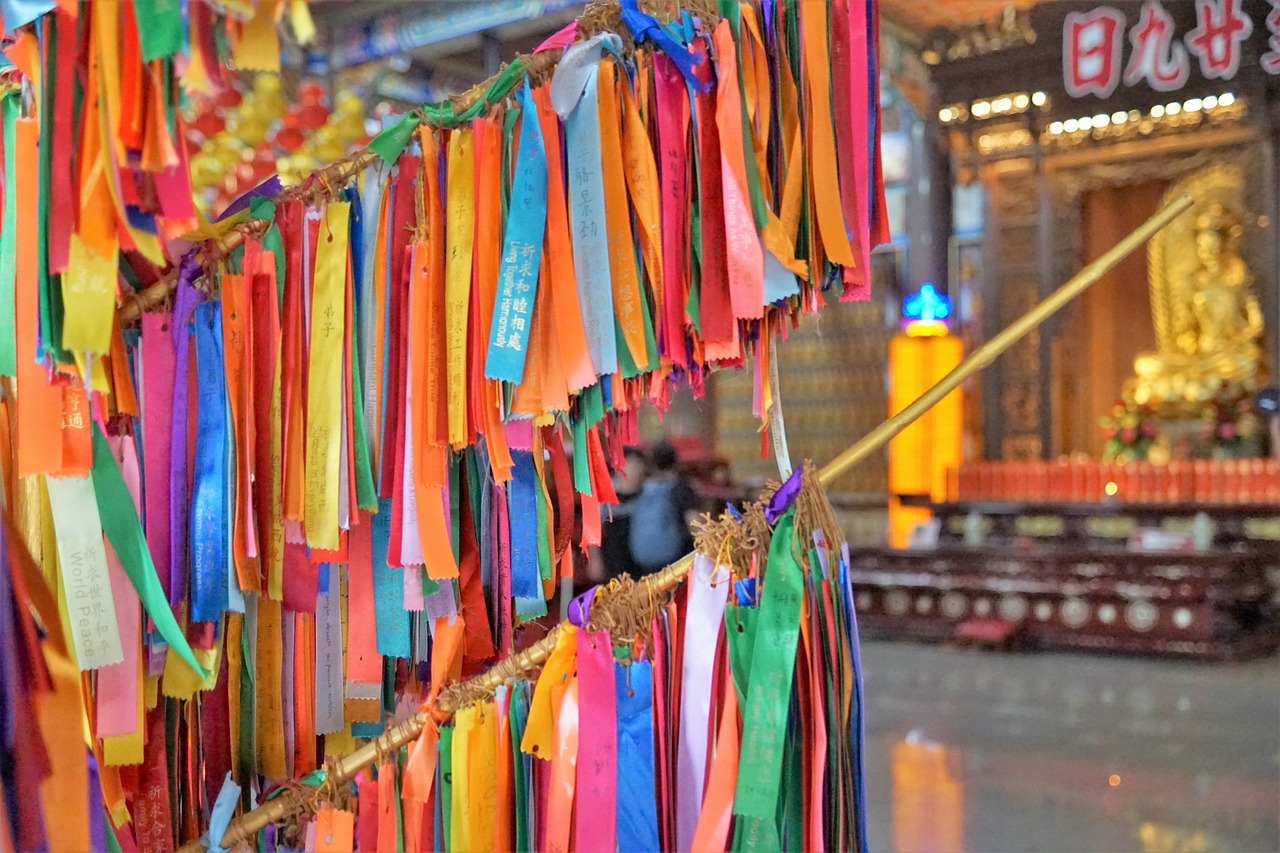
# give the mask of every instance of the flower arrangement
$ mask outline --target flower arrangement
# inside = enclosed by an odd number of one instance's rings
[[[1110,415],[1101,419],[1100,423],[1106,442],[1104,449],[1104,461],[1145,461],[1159,434],[1159,422],[1157,413],[1151,405],[1121,401],[1114,406]]]
[[[1251,394],[1241,395],[1214,400],[1207,404],[1201,412],[1200,442],[1211,456],[1233,458],[1240,455],[1240,451],[1257,434],[1260,424]]]

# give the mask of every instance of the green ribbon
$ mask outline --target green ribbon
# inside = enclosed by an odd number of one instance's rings
[[[242,620],[240,643],[241,651],[240,691],[239,702],[239,759],[242,778],[249,779],[257,775],[256,727],[255,717],[256,695],[255,679],[256,663],[256,641],[249,633],[256,630],[256,618],[251,620],[247,613]],[[248,785],[244,788],[248,794]]]
[[[104,834],[107,853],[122,853],[122,849],[116,836],[114,831],[112,830],[110,821],[108,819],[104,821]],[[105,814],[101,817],[108,818]]]
[[[735,792],[734,814],[746,818],[755,818],[771,826],[776,814],[789,708],[800,627],[801,606],[804,588],[803,572],[792,552],[794,533],[794,509],[790,509],[777,524],[770,546],[752,656],[752,671],[744,714],[745,726],[739,765],[741,769]]]
[[[372,151],[388,165],[393,165],[410,141],[421,120],[415,113],[409,113],[394,124],[386,128],[379,133],[368,143],[367,148]]]
[[[461,540],[460,487],[459,466],[452,464],[453,460],[447,466],[447,480],[448,490],[451,545],[455,565],[459,564],[461,557]],[[456,596],[454,600],[461,600]]]
[[[370,142],[367,147],[376,154],[388,165],[392,165],[408,144],[414,132],[420,124],[447,129],[454,129],[470,122],[482,115],[491,107],[505,99],[523,79],[528,67],[528,61],[523,59],[511,62],[489,83],[482,95],[461,111],[457,110],[452,99],[422,105],[418,110],[405,115],[401,120],[380,132]]]
[[[437,805],[445,851],[453,849],[452,838],[452,785],[453,743],[454,727],[450,725],[440,729],[438,771],[438,789],[439,793]]]
[[[299,784],[308,787],[319,787],[324,781],[327,774],[325,769],[321,768],[310,772],[299,779]],[[281,786],[275,789],[265,797],[266,802],[280,796],[288,788]]]
[[[746,703],[756,631],[757,617],[760,610],[756,607],[731,607],[726,610],[725,621],[732,674],[739,707],[745,709]]]
[[[169,58],[184,48],[182,9],[178,0],[133,0],[134,12],[144,61],[149,62],[158,58]]]
[[[0,374],[13,377],[16,373],[16,331],[15,310],[16,256],[16,206],[17,196],[10,181],[4,200],[2,231],[0,233]],[[4,169],[6,175],[14,175],[16,170],[15,131],[15,122],[21,107],[21,95],[16,89],[7,91],[0,100],[0,119],[3,123]],[[34,357],[34,353],[27,353],[26,357]]]
[[[480,473],[478,456],[474,445],[464,448],[463,459],[466,468],[468,501],[473,525],[477,540],[486,533],[482,526],[482,511],[481,504],[483,493],[483,483]]]
[[[158,578],[131,495],[99,427],[95,421],[93,429],[93,466],[91,474],[102,528],[151,620],[168,645],[204,680],[209,675],[198,663],[181,628],[177,623]]]
[[[549,545],[549,525],[548,510],[545,491],[540,487],[534,486],[537,527],[536,547],[540,579],[547,580],[552,577],[552,563]]]
[[[589,428],[584,416],[580,416],[572,422],[573,454],[573,475],[575,491],[580,494],[589,495],[593,493],[590,475],[586,433]],[[588,389],[583,389],[585,394]]]
[[[527,799],[529,795],[527,762],[533,760],[519,749],[525,731],[529,709],[528,687],[524,681],[518,681],[511,685],[508,718],[511,735],[512,775],[514,784],[515,826],[515,849],[523,851],[532,849],[528,819]]]
[[[451,99],[421,106],[422,119],[427,125],[450,129],[458,127],[471,121],[486,112],[490,107],[506,98],[523,79],[528,67],[528,60],[519,59],[507,65],[489,84],[481,96],[460,112],[456,108]]]
[[[361,509],[373,512],[377,511],[378,499],[373,477],[364,417],[364,400],[361,373],[360,369],[353,369],[351,403],[354,428],[354,464],[356,476],[357,506]],[[353,366],[358,365],[359,340],[357,324],[353,323],[351,353]]]
[[[52,145],[39,145],[39,152],[37,243],[37,285],[39,297],[41,328],[41,347],[44,356],[50,360],[62,363],[72,362],[72,354],[61,346],[64,311],[59,277],[50,274],[48,264],[48,224],[50,208],[49,198],[52,164]],[[53,127],[54,95],[57,89],[57,57],[61,32],[60,16],[50,16],[45,30],[47,37],[45,52],[47,60],[44,68],[45,78],[40,116],[41,127]]]

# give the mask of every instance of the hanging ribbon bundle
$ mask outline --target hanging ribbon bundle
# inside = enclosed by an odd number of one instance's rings
[[[284,848],[308,846],[339,828],[346,841],[330,849],[358,850],[641,850],[867,849],[863,780],[861,672],[847,549],[810,465],[762,501],[703,525],[688,582],[673,596],[624,577],[577,598],[540,670],[515,665],[487,691],[465,682],[439,689],[456,678],[462,630],[447,619],[439,619],[426,710],[429,722],[408,749],[387,752],[345,785],[323,780],[298,817],[268,826],[260,837]],[[251,838],[232,823],[228,837],[243,841]]]
[[[0,121],[3,125],[5,196],[0,235],[0,376],[17,378],[27,388],[20,405],[27,430],[21,445],[21,474],[87,472],[89,394],[101,395],[107,415],[137,415],[122,331],[114,321],[117,299],[156,281],[171,264],[170,246],[182,236],[200,232],[202,223],[194,205],[184,123],[180,109],[183,91],[209,92],[229,86],[228,58],[241,70],[278,70],[281,45],[276,25],[287,5],[295,38],[305,43],[313,33],[306,0],[234,0],[230,2],[155,0],[0,0],[0,25],[5,33],[0,81]]]
[[[523,625],[545,614],[558,582],[572,574],[575,514],[581,508],[583,545],[599,544],[601,507],[615,501],[608,467],[637,436],[638,406],[664,406],[678,381],[700,390],[709,370],[752,361],[764,401],[770,400],[769,339],[824,301],[866,296],[870,246],[885,238],[876,144],[875,4],[725,1],[660,24],[633,3],[591,6],[576,30],[534,57],[511,64],[470,103],[429,105],[388,127],[364,151],[285,191],[274,178],[228,207],[224,237],[183,256],[173,275],[172,299],[141,317],[140,330],[120,322],[134,301],[113,317],[120,264],[171,222],[166,208],[142,207],[110,193],[145,172],[112,141],[121,125],[96,130],[125,169],[85,168],[66,275],[44,274],[50,243],[30,225],[45,202],[36,119],[15,118],[5,172],[20,210],[2,233],[17,234],[15,463],[5,471],[24,542],[38,558],[61,605],[67,655],[85,674],[82,695],[113,841],[154,851],[207,833],[216,842],[240,801],[279,796],[285,779],[319,780],[324,760],[377,735],[445,684],[514,657]],[[731,606],[771,614],[759,630],[783,643],[789,630],[813,631],[797,665],[794,638],[777,665],[803,672],[782,684],[761,678],[776,703],[755,713],[745,664],[733,669],[733,648],[696,664],[701,678],[722,685],[705,714],[686,724],[678,691],[685,665],[680,607],[662,620],[624,695],[616,692],[612,639],[581,635],[595,657],[585,672],[574,645],[562,665],[579,679],[547,684],[547,694],[513,685],[502,705],[471,710],[416,748],[401,782],[376,780],[382,803],[397,801],[396,786],[409,791],[408,817],[395,811],[405,844],[428,844],[421,823],[442,794],[430,781],[455,748],[472,761],[470,744],[518,744],[516,717],[542,725],[541,756],[576,755],[575,740],[595,753],[646,714],[639,683],[665,713],[656,731],[633,730],[628,756],[654,745],[655,804],[662,846],[692,843],[690,816],[675,814],[675,791],[702,791],[724,798],[735,783],[707,777],[699,763],[717,747],[752,743],[728,732],[767,719],[774,766],[805,769],[800,803],[776,803],[787,843],[848,837],[859,810],[851,806],[848,676],[850,610],[818,597],[824,579],[843,590],[833,529],[778,558],[797,582],[784,602],[745,598]],[[572,762],[492,763],[482,745],[476,777],[502,766],[523,792],[530,822],[512,826],[511,844],[568,831],[576,776]],[[768,790],[744,790],[735,799],[734,844],[749,825],[769,840]],[[78,33],[128,33],[127,4],[81,4]],[[792,703],[812,714],[826,702],[827,770],[815,776],[806,716],[791,715]],[[435,825],[488,837],[484,818],[457,796]],[[681,758],[683,725],[717,734],[694,758]],[[614,695],[614,729],[569,726],[578,717],[605,714]],[[102,215],[83,213],[89,179],[103,181]],[[699,604],[702,641],[722,630]],[[729,816],[718,816],[712,839],[727,844]],[[603,799],[577,811],[583,821],[604,813]],[[592,798],[608,798],[605,778],[591,786]],[[723,605],[728,585],[707,586]]]

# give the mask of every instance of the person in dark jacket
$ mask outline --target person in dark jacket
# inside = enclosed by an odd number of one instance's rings
[[[688,479],[679,472],[677,452],[668,442],[661,442],[653,447],[651,454],[651,473],[644,483],[630,513],[630,554],[640,574],[652,573],[668,566],[694,549],[691,524],[698,511],[698,499]]]
[[[624,466],[614,471],[612,480],[619,504],[601,507],[602,517],[602,527],[600,553],[605,578],[610,579],[626,573],[636,578],[639,574],[636,564],[632,558],[630,545],[631,517],[636,502],[648,475],[649,463],[645,453],[637,447],[629,446],[624,449]]]

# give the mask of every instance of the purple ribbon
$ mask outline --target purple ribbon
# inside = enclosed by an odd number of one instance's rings
[[[87,755],[86,759],[88,766],[88,801],[86,805],[89,817],[90,835],[90,841],[94,850],[106,850],[106,828],[104,804],[99,777],[99,769],[96,759],[91,755]]]
[[[802,468],[797,468],[770,500],[765,510],[765,516],[768,523],[772,525],[793,505],[800,490]]]
[[[278,175],[273,175],[265,181],[236,198],[213,222],[219,222],[238,213],[243,210],[247,209],[253,199],[263,197],[274,197],[282,191],[282,186]]]
[[[170,604],[176,607],[185,597],[187,589],[188,561],[188,526],[185,511],[188,506],[187,440],[188,432],[188,357],[190,332],[189,323],[195,307],[204,296],[193,284],[203,271],[192,250],[182,258],[179,269],[174,308],[171,318],[171,332],[176,353],[173,395],[170,471],[170,575],[169,596]]]
[[[576,597],[570,602],[567,613],[569,622],[579,629],[585,629],[589,617],[591,604],[599,587],[595,585],[584,593]]]

